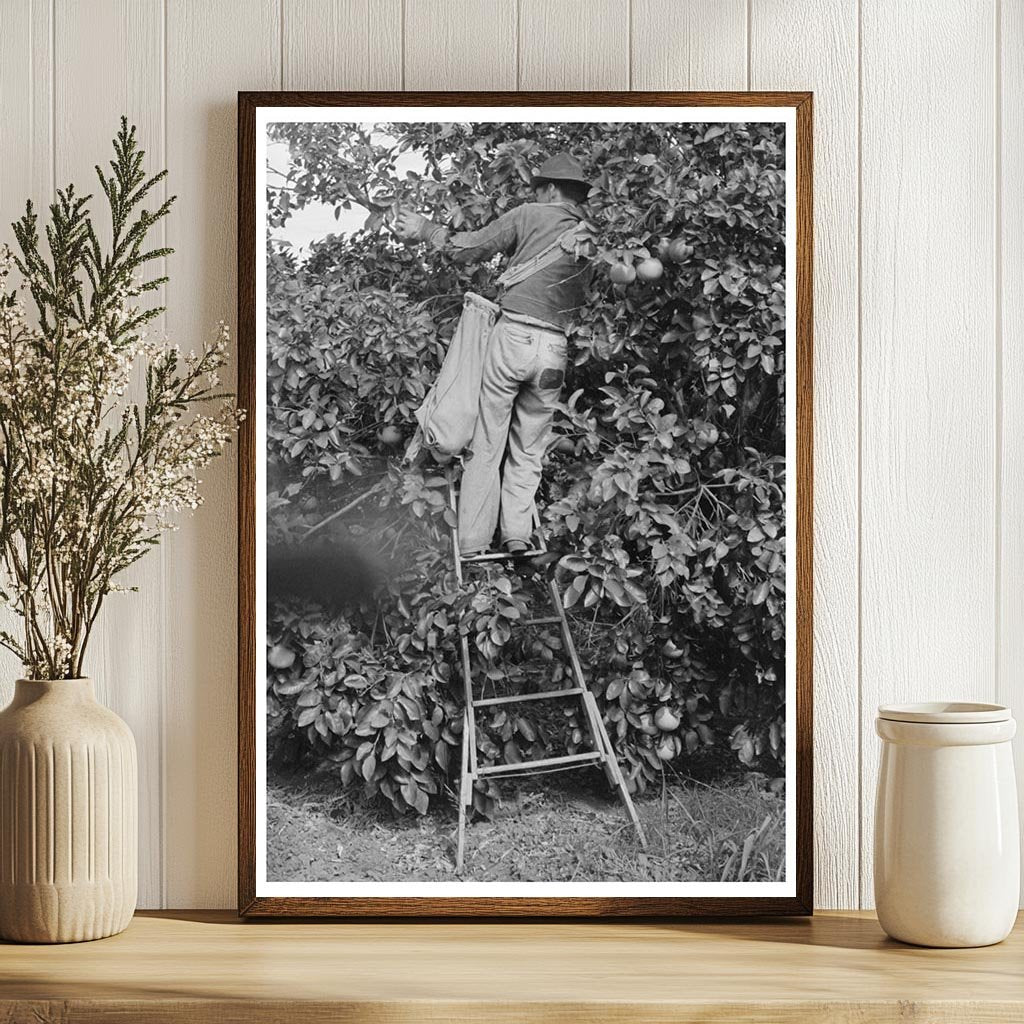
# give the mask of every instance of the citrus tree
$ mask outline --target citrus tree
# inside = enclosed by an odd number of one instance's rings
[[[516,628],[530,604],[528,578],[496,569],[459,587],[450,568],[446,479],[436,466],[404,468],[400,459],[415,427],[413,414],[436,375],[468,289],[494,298],[495,266],[458,266],[444,254],[398,243],[387,226],[397,203],[457,229],[476,229],[530,196],[531,171],[550,153],[568,149],[589,167],[594,181],[580,253],[598,266],[570,340],[570,365],[538,502],[581,657],[633,791],[641,791],[669,766],[721,753],[766,770],[785,756],[784,127],[774,124],[281,124],[271,126],[271,138],[287,144],[291,163],[267,195],[274,228],[311,202],[366,213],[361,230],[326,236],[299,257],[281,242],[271,245],[268,269],[268,500],[271,543],[286,545],[338,509],[331,536],[372,554],[386,570],[374,598],[338,609],[288,594],[270,608],[268,687],[274,737],[291,737],[371,796],[423,814],[446,789],[462,741],[458,636],[470,635],[479,674],[501,691],[555,686],[566,672],[557,627]],[[483,760],[532,760],[586,744],[578,714],[544,705],[498,706],[478,723]],[[485,812],[494,793],[482,786],[475,802]]]

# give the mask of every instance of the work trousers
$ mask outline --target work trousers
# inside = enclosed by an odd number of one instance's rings
[[[565,336],[560,331],[522,322],[502,314],[495,325],[488,344],[482,372],[478,415],[463,474],[459,506],[459,547],[464,553],[489,548],[500,513],[501,541],[529,540],[532,530],[532,514],[555,407],[559,400],[565,373],[567,353]]]

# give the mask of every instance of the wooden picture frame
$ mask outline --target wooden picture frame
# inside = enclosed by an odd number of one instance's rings
[[[795,616],[795,704],[790,721],[796,727],[787,750],[795,772],[795,795],[787,825],[794,832],[795,870],[789,894],[777,896],[457,896],[322,896],[261,894],[257,884],[257,728],[257,654],[265,638],[256,635],[257,602],[265,598],[256,592],[256,460],[265,457],[256,447],[256,416],[249,415],[241,427],[238,472],[239,573],[238,580],[238,913],[250,917],[315,916],[356,917],[599,917],[603,918],[777,915],[811,915],[813,904],[812,796],[812,204],[812,95],[807,92],[646,92],[400,93],[240,92],[238,102],[238,402],[245,410],[257,409],[257,260],[265,257],[257,232],[257,116],[261,108],[367,108],[404,107],[413,115],[419,107],[680,107],[777,108],[795,113],[795,210],[789,213],[796,238],[792,300],[795,313],[795,367],[787,371],[788,402],[795,400],[796,516],[797,542]]]

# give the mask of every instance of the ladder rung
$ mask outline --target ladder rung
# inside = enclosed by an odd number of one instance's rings
[[[523,620],[520,624],[530,626],[534,625],[553,624],[560,623],[562,619],[558,616],[551,616],[549,617],[542,617],[527,619]]]
[[[473,707],[481,707],[520,702],[558,698],[583,694],[583,690],[579,686],[566,689],[511,695],[473,700]]]
[[[543,759],[534,761],[486,766],[478,769],[477,776],[492,776],[504,773],[517,773],[562,764],[582,764],[596,762],[604,760],[604,755],[597,751],[583,753]]]
[[[461,558],[462,564],[467,564],[480,563],[494,561],[510,561],[523,558],[528,558],[547,553],[542,549],[530,549],[519,552],[493,552]]]

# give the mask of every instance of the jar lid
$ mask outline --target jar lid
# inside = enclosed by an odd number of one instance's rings
[[[1003,705],[988,703],[956,702],[923,702],[917,703],[882,705],[878,707],[878,717],[885,720],[931,724],[978,724],[1007,721],[1011,718],[1010,709]]]

